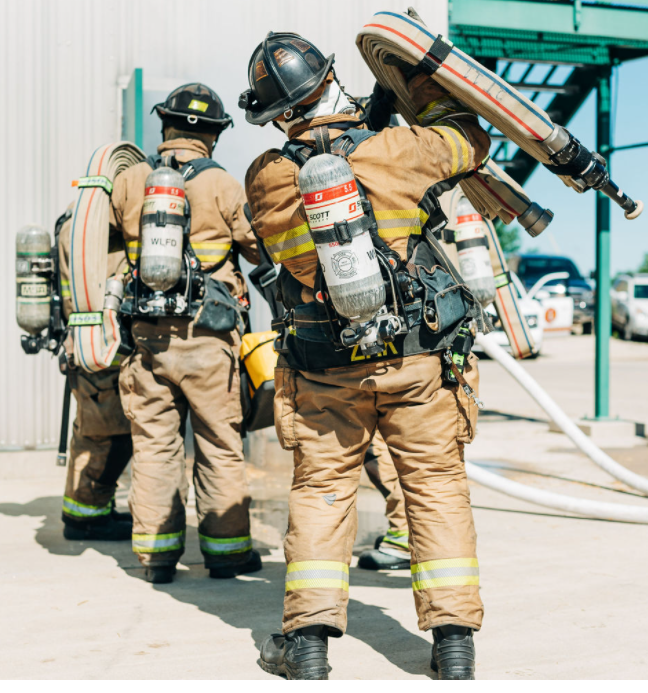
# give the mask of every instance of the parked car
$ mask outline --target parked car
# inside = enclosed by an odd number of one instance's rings
[[[618,330],[623,339],[630,340],[635,336],[648,336],[648,274],[622,274],[614,282],[610,292],[612,311],[612,328]]]
[[[510,258],[508,262],[509,268],[517,274],[527,291],[544,275],[557,272],[568,272],[568,278],[548,282],[544,289],[553,295],[572,297],[574,304],[573,323],[582,326],[583,333],[592,333],[594,318],[594,293],[591,285],[582,275],[573,261],[569,257],[554,255],[526,254],[520,254]]]
[[[529,297],[520,279],[511,271],[511,279],[519,301],[519,306],[529,328],[536,347],[536,351],[534,356],[538,356],[541,351],[543,341],[544,321],[544,309],[539,301]],[[485,309],[491,319],[495,328],[493,333],[497,344],[501,346],[510,352],[511,350],[508,338],[499,319],[494,305],[491,304]],[[474,349],[478,354],[482,351],[479,345],[475,344]]]

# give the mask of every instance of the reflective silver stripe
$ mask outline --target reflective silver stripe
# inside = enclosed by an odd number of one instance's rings
[[[420,217],[415,218],[405,218],[385,219],[381,219],[377,220],[377,224],[378,228],[386,228],[409,227],[417,227],[421,225]]]
[[[64,497],[63,502],[63,511],[70,515],[81,517],[92,517],[108,515],[111,511],[110,504],[102,507],[80,504],[67,497]]]
[[[304,570],[300,571],[294,571],[286,574],[286,582],[299,580],[324,579],[335,579],[346,580],[348,583],[348,574],[341,571],[333,570]]]
[[[252,548],[252,541],[251,536],[245,537],[238,537],[231,539],[220,539],[207,537],[203,535],[199,535],[200,539],[200,546],[202,550],[208,553],[221,555],[235,553],[242,553]]]
[[[419,572],[412,576],[413,581],[419,581],[430,580],[438,578],[464,576],[479,576],[479,568],[461,567],[448,567],[427,571]]]
[[[152,535],[134,534],[132,538],[132,548],[134,552],[143,553],[154,553],[181,549],[184,544],[184,532],[156,535]]]
[[[271,253],[275,253],[296,247],[313,240],[312,239],[310,231],[306,230],[301,235],[278,242],[271,245],[266,244],[267,250]]]

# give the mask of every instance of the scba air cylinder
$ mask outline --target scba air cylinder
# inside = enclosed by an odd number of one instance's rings
[[[354,228],[343,225],[359,221],[364,215],[353,173],[348,163],[342,157],[330,154],[321,154],[310,158],[302,168],[299,175],[299,186],[322,271],[326,282],[332,303],[339,314],[355,322],[365,322],[371,320],[385,303],[386,295],[384,283],[370,234],[366,229],[356,235],[345,233],[345,229]],[[336,234],[335,224],[343,226]]]
[[[146,179],[142,221],[140,266],[139,270],[142,281],[150,288],[156,291],[167,291],[177,284],[181,276],[183,252],[183,233],[185,221],[185,202],[184,179],[179,172],[169,167],[160,167],[152,172]]]
[[[39,226],[33,225],[24,226],[17,234],[16,239],[16,317],[18,325],[30,335],[37,336],[49,325],[51,296],[51,238],[47,230]]]
[[[486,306],[494,301],[496,293],[495,282],[486,237],[483,231],[483,219],[466,197],[462,197],[457,203],[455,229],[455,240],[458,253],[461,274],[466,284],[473,294],[482,305]]]

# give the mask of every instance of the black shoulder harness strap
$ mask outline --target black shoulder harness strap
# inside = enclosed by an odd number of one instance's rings
[[[223,167],[211,158],[203,157],[194,159],[180,166],[173,156],[165,157],[159,154],[148,156],[146,161],[154,170],[164,165],[168,165],[179,170],[187,182],[191,180],[204,171],[210,169],[217,168],[225,171]]]

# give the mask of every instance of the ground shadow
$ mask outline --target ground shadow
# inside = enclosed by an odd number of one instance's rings
[[[257,648],[268,634],[280,631],[284,590],[285,566],[282,562],[265,561],[263,570],[252,575],[229,580],[214,580],[209,578],[199,553],[196,527],[188,527],[188,550],[182,560],[183,568],[179,570],[174,582],[168,585],[154,585],[155,589],[181,602],[189,604],[235,628],[248,630]],[[430,642],[422,635],[412,634],[381,607],[351,599],[349,605],[349,635],[363,642],[405,672],[418,675],[432,675],[429,668]],[[88,548],[113,558],[118,566],[134,579],[143,579],[144,570],[133,554],[129,542],[69,541],[64,539],[60,496],[39,497],[27,503],[0,503],[0,513],[10,517],[27,516],[42,519],[41,525],[35,531],[35,541],[52,555],[81,556]],[[411,580],[408,571],[381,573],[353,568],[350,576],[351,594],[355,586],[383,587],[411,590]],[[339,640],[333,640],[330,648],[334,667],[336,659],[343,656],[343,650]],[[261,554],[269,555],[269,546],[260,546]]]

